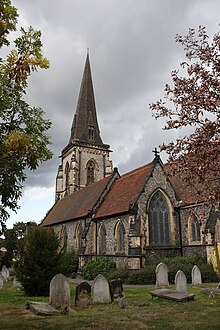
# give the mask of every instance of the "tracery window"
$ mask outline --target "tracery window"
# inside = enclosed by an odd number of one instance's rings
[[[192,217],[191,223],[192,237],[192,241],[199,241],[201,240],[200,225],[199,219],[194,215]]]
[[[99,248],[99,254],[105,254],[106,252],[106,233],[105,226],[102,224],[101,223],[99,230],[98,240]]]
[[[88,185],[94,182],[94,175],[95,169],[95,165],[93,160],[90,160],[87,165],[87,185]]]
[[[149,207],[148,213],[149,217],[149,241],[150,245],[163,246],[169,245],[170,241],[170,234],[169,221],[170,223],[169,214],[169,210],[168,205],[164,196],[161,191],[157,191],[153,196],[150,202]]]

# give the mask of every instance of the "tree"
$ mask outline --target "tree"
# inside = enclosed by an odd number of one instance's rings
[[[45,161],[51,158],[52,154],[48,147],[50,140],[46,132],[51,127],[51,122],[43,118],[44,113],[41,108],[31,107],[25,100],[25,96],[28,85],[28,78],[32,72],[36,71],[40,68],[49,68],[49,62],[42,54],[41,32],[30,28],[26,31],[21,27],[21,36],[15,40],[15,49],[11,50],[5,60],[0,58],[0,194],[1,198],[0,203],[0,223],[3,225],[9,216],[7,211],[7,207],[15,212],[18,207],[18,201],[21,197],[22,193],[23,184],[26,178],[25,169],[35,170],[41,162]],[[12,30],[16,30],[16,23],[18,14],[16,8],[13,7],[10,0],[2,0],[0,6],[0,48],[9,45],[7,37]]]
[[[11,267],[12,263],[17,251],[19,246],[22,242],[27,234],[28,230],[28,228],[32,228],[37,226],[37,222],[26,222],[28,223],[21,222],[17,222],[12,226],[14,227],[11,229],[6,228],[6,225],[4,231],[4,239],[0,240],[1,245],[5,247],[7,251],[5,255],[2,259],[1,263],[6,265],[7,267]]]
[[[36,228],[31,229],[27,235],[24,239],[23,244],[19,244],[18,254],[18,258],[15,264],[15,273],[18,279],[22,284],[26,294],[32,296],[49,296],[49,286],[52,279],[57,273],[59,269],[59,264],[60,254],[58,253],[59,239],[55,234],[52,229],[43,228],[39,227],[34,227]]]
[[[165,117],[166,121],[165,130],[178,129],[182,129],[186,127],[190,127],[190,133],[181,138],[167,144],[160,146],[161,150],[165,150],[169,156],[168,160],[171,165],[170,172],[182,176],[186,182],[193,185],[199,194],[203,194],[202,198],[213,205],[219,203],[220,197],[219,181],[220,179],[220,74],[220,33],[216,33],[210,43],[205,27],[199,26],[198,32],[191,28],[186,36],[176,35],[176,42],[182,44],[186,53],[186,60],[181,64],[181,70],[175,70],[171,72],[172,86],[166,84],[164,98],[154,103],[150,104],[150,108],[156,118]],[[183,73],[181,77],[181,74],[182,69]]]

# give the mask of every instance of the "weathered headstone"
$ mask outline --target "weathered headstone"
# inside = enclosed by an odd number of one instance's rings
[[[50,285],[50,293],[49,302],[52,306],[56,308],[60,308],[64,309],[65,308],[69,308],[70,304],[70,288],[69,283],[67,279],[64,275],[60,274],[58,274],[52,278]]]
[[[22,285],[14,275],[13,282],[13,287],[17,289],[18,289],[18,290],[23,288]]]
[[[195,265],[192,269],[191,275],[192,277],[192,283],[193,285],[197,285],[202,284],[201,272],[197,265]]]
[[[125,308],[129,305],[128,304],[126,297],[121,297],[120,299],[119,297],[118,303],[120,308]]]
[[[110,283],[110,288],[111,298],[114,302],[114,300],[118,300],[123,297],[123,288],[122,281],[119,279],[112,279]]]
[[[2,274],[1,273],[0,271],[0,291],[3,287],[4,283],[4,278]]]
[[[187,283],[186,276],[183,271],[179,270],[178,271],[175,276],[175,280],[176,292],[186,293],[188,292],[187,287]]]
[[[88,282],[84,281],[77,285],[76,290],[75,305],[78,306],[82,307],[86,307],[90,305],[91,291],[91,286]]]
[[[59,314],[58,310],[57,310],[49,304],[48,303],[44,303],[40,302],[31,301],[26,303],[26,309],[30,310],[37,315],[44,316],[48,316],[55,315]]]
[[[6,266],[4,265],[3,264],[2,271],[1,272],[6,282],[8,280],[9,276],[9,272]]]
[[[94,304],[103,303],[109,303],[111,302],[111,298],[110,293],[109,284],[107,280],[103,275],[99,274],[95,279],[93,283],[93,302]]]
[[[166,265],[162,262],[158,264],[156,268],[156,289],[164,288],[168,288],[169,284],[168,277],[168,269]]]

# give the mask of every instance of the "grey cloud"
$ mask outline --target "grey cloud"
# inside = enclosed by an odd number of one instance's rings
[[[40,106],[44,109],[46,117],[51,119],[53,126],[49,133],[53,142],[52,149],[54,153],[54,159],[42,165],[38,171],[28,175],[27,186],[39,185],[48,186],[54,185],[57,167],[59,163],[58,156],[69,139],[72,120],[75,110],[86,54],[86,48],[90,46],[90,55],[98,116],[101,132],[104,142],[110,144],[113,151],[112,158],[114,162],[114,166],[118,166],[120,172],[125,172],[152,160],[153,156],[152,149],[160,144],[165,140],[174,139],[178,133],[174,132],[165,133],[162,129],[162,121],[155,121],[151,115],[148,104],[162,97],[165,83],[170,82],[170,71],[177,68],[184,57],[184,52],[181,46],[175,43],[175,33],[186,34],[190,26],[196,28],[201,24],[207,26],[208,33],[212,34],[218,31],[220,4],[218,0],[168,0],[164,1],[158,0],[65,0],[61,1],[57,0],[20,1],[16,0],[15,4],[19,9],[21,23],[31,25],[42,31],[42,36],[45,56],[50,59],[51,65],[49,70],[36,73],[31,78],[27,98],[29,103],[35,106]]]

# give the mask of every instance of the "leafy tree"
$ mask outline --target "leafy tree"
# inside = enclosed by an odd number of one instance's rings
[[[12,229],[9,229],[5,228],[4,233],[4,239],[1,239],[0,244],[6,248],[7,252],[1,261],[2,265],[4,264],[8,267],[11,267],[14,258],[18,249],[19,243],[20,245],[27,233],[27,229],[38,225],[34,222],[23,223],[25,222],[18,222],[14,224]]]
[[[39,227],[36,227],[29,231],[22,244],[20,244],[18,251],[18,258],[15,264],[15,273],[18,279],[22,284],[24,288],[25,293],[30,296],[49,296],[49,286],[52,279],[57,273],[59,269],[59,264],[60,254],[58,253],[59,239],[55,234],[52,229],[43,228]]]
[[[203,199],[214,204],[220,200],[219,177],[220,179],[220,69],[220,33],[216,33],[210,41],[208,36],[204,27],[200,26],[197,33],[194,29],[189,29],[189,33],[185,36],[176,35],[176,42],[182,44],[186,53],[186,60],[182,62],[180,70],[171,71],[172,86],[166,84],[164,98],[154,103],[150,104],[150,108],[156,118],[165,117],[166,121],[165,130],[180,129],[190,127],[190,133],[185,136],[167,144],[161,145],[161,150],[165,150],[169,156],[169,162],[172,164],[171,173],[180,175],[196,189],[201,194],[205,191]],[[183,73],[181,76],[181,69]]]
[[[25,169],[35,170],[41,162],[45,161],[51,158],[52,154],[48,147],[50,143],[49,137],[46,133],[51,126],[51,122],[43,118],[44,113],[41,108],[31,107],[25,100],[25,96],[28,83],[28,78],[32,72],[36,71],[40,68],[48,68],[49,64],[48,59],[44,58],[42,53],[41,32],[30,28],[26,31],[21,27],[21,36],[14,41],[15,45],[15,49],[11,50],[5,60],[0,58],[0,194],[1,198],[0,203],[0,221],[3,226],[8,217],[7,207],[15,212],[18,207],[17,203],[22,194],[23,184],[26,178]],[[2,0],[0,6],[0,48],[5,45],[10,45],[7,36],[12,30],[16,30],[16,25],[18,14],[16,8],[13,7],[10,0]]]

